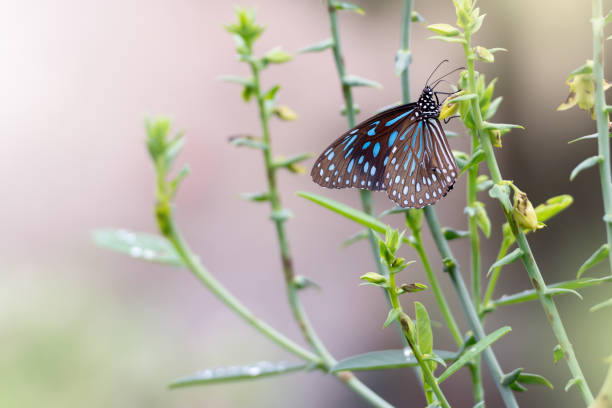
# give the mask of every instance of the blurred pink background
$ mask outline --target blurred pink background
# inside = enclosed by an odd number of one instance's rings
[[[243,103],[238,86],[216,80],[222,74],[247,75],[247,68],[236,60],[232,37],[221,26],[234,21],[233,2],[140,0],[103,2],[57,1],[4,2],[0,16],[0,95],[3,141],[0,171],[3,179],[0,294],[1,382],[0,407],[138,406],[159,407],[205,406],[224,407],[357,407],[365,404],[333,378],[315,372],[294,374],[273,379],[170,391],[166,387],[171,380],[204,368],[261,361],[294,360],[229,312],[185,270],[147,264],[95,247],[89,232],[98,227],[121,227],[153,233],[153,169],[144,146],[144,117],[164,114],[172,116],[175,130],[186,130],[187,146],[177,162],[190,164],[192,173],[183,184],[175,204],[178,222],[201,261],[257,314],[296,341],[303,342],[287,307],[275,235],[265,206],[239,200],[239,193],[265,189],[262,159],[257,152],[228,145],[229,134],[259,132],[255,105]],[[567,97],[566,75],[591,56],[590,7],[585,3],[482,0],[479,5],[487,16],[474,44],[510,50],[496,55],[495,65],[478,64],[477,69],[499,79],[495,92],[505,99],[494,121],[523,124],[526,130],[509,132],[498,155],[505,179],[513,179],[536,204],[561,193],[573,194],[576,204],[529,238],[547,283],[573,278],[579,266],[604,240],[600,183],[593,169],[569,183],[570,169],[597,149],[592,141],[567,145],[569,139],[595,132],[588,114],[577,109],[561,113],[554,110]],[[361,228],[294,195],[297,190],[312,191],[358,207],[358,192],[322,190],[303,175],[280,174],[283,202],[296,216],[287,225],[297,271],[321,284],[323,291],[304,291],[302,299],[319,334],[338,360],[360,352],[401,347],[396,331],[380,329],[388,307],[379,291],[358,286],[358,276],[375,268],[365,241],[341,251],[340,243]],[[275,153],[319,152],[345,129],[345,119],[338,114],[342,99],[330,51],[296,56],[289,64],[270,67],[263,75],[264,85],[283,84],[277,99],[300,114],[297,123],[272,123]],[[368,14],[341,13],[341,34],[348,72],[381,82],[385,89],[362,88],[354,91],[362,118],[400,99],[399,81],[394,72],[394,58],[399,42],[401,1],[359,1]],[[508,323],[514,330],[493,347],[505,371],[518,367],[547,376],[557,389],[533,387],[518,397],[523,407],[580,406],[578,391],[562,391],[570,375],[564,363],[553,364],[554,337],[537,302],[499,309],[486,320],[488,332]],[[255,47],[260,54],[279,44],[291,52],[329,37],[328,19],[323,1],[246,0],[235,4],[256,7],[259,22],[269,27]],[[600,387],[606,369],[602,359],[611,353],[609,311],[589,313],[587,308],[609,297],[610,286],[584,290],[585,301],[572,297],[556,298],[586,375],[594,392]],[[415,98],[432,68],[445,57],[455,66],[463,65],[461,49],[456,45],[426,40],[432,34],[418,23],[412,30],[412,91]],[[358,376],[396,406],[425,406],[412,370],[362,373]],[[436,206],[442,224],[464,229],[465,181],[461,179],[453,192]],[[456,22],[451,2],[416,2],[415,7],[429,23]],[[465,370],[443,385],[457,407],[473,406],[469,377]],[[501,216],[498,205],[482,194],[494,222],[492,238],[484,241],[483,267],[486,271],[497,253]],[[531,287],[521,264],[504,268],[498,294],[515,292]],[[440,270],[441,280],[463,330],[468,330],[448,278]],[[403,300],[425,302],[434,320],[443,321],[429,291]],[[466,276],[469,269],[467,241],[452,244]],[[456,348],[443,326],[434,331],[436,348]],[[486,395],[492,407],[501,403],[485,368]],[[378,211],[391,206],[384,193],[375,193]],[[415,266],[408,280],[426,282],[420,266]],[[439,270],[439,257],[425,231],[431,259]],[[467,150],[466,139],[451,139],[453,149]],[[607,273],[603,265],[589,272],[590,277]],[[387,219],[397,228],[403,228],[401,217]],[[465,134],[457,119],[448,128]],[[415,260],[417,254],[404,247],[402,255]]]

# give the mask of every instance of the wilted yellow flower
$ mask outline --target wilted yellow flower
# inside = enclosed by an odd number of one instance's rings
[[[592,68],[593,64],[593,60],[587,60],[586,64],[573,72],[568,78],[566,82],[570,88],[570,92],[566,101],[557,108],[558,111],[568,110],[577,104],[579,108],[592,112],[591,115],[594,119],[594,86]],[[611,85],[604,80],[604,91],[610,88]]]
[[[537,215],[533,207],[526,194],[514,186],[514,200],[513,215],[515,220],[520,228],[534,231],[541,227],[538,223]]]

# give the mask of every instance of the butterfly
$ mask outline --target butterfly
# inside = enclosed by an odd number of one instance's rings
[[[434,203],[446,195],[453,187],[459,173],[458,168],[439,119],[440,109],[438,94],[451,94],[444,92],[434,92],[435,87],[447,76],[455,70],[428,84],[433,74],[445,60],[434,69],[417,101],[388,109],[360,123],[335,140],[317,159],[311,171],[312,180],[323,187],[338,189],[352,187],[374,191],[386,190],[389,198],[400,206],[406,208],[420,208]]]

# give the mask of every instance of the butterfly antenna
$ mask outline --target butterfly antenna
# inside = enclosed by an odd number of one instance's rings
[[[434,87],[438,85],[443,79],[444,78],[460,70],[464,70],[466,68],[464,67],[459,67],[451,71],[434,81],[434,85],[431,86]]]
[[[448,62],[448,59],[444,59],[437,65],[428,78],[426,82],[426,87],[429,82],[429,81],[433,75],[438,69],[442,64]]]

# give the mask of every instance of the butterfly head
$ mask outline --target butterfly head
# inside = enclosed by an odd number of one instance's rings
[[[421,112],[423,119],[432,118],[438,118],[440,113],[439,110],[440,105],[439,104],[433,90],[430,86],[425,86],[417,103],[418,108]]]

